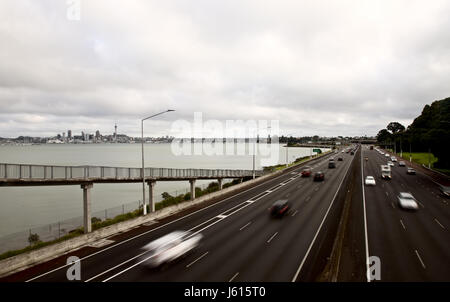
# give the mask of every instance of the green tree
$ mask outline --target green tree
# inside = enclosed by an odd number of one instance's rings
[[[383,129],[379,131],[376,137],[378,142],[381,143],[387,142],[391,140],[392,139],[392,135],[388,130],[384,129]]]
[[[172,196],[167,192],[163,192],[161,195],[163,199],[163,200],[168,199],[174,197]]]
[[[397,134],[395,133],[403,132],[405,129],[405,127],[401,124],[397,122],[391,122],[386,126],[387,130],[391,131],[392,134]]]

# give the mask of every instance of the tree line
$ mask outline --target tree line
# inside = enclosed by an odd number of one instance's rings
[[[450,138],[450,97],[446,99],[435,101],[430,105],[425,105],[420,116],[414,119],[413,123],[406,128],[401,124],[397,122],[390,122],[385,129],[381,129],[377,135],[377,140],[380,145],[387,147],[391,146],[397,153],[401,150],[405,152],[431,152],[438,158],[438,162],[433,165],[437,168],[450,169],[450,154],[449,150]]]

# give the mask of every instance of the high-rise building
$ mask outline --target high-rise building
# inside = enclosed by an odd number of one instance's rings
[[[69,129],[67,133],[68,135],[68,139],[72,139],[72,131],[70,130]]]
[[[117,124],[115,124],[114,139],[114,141],[117,141]]]
[[[99,131],[100,130],[97,130],[95,136],[95,137],[97,140],[100,139],[101,135]]]

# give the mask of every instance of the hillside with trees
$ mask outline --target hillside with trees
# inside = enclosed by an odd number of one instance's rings
[[[435,168],[446,169],[450,169],[450,153],[449,149],[450,141],[450,97],[446,99],[435,101],[430,105],[426,105],[423,109],[421,115],[414,119],[413,123],[406,128],[398,122],[391,122],[386,128],[379,131],[377,137],[377,141],[382,145],[390,146],[398,152],[401,150],[406,151],[412,150],[412,152],[431,152],[439,159],[434,165]]]

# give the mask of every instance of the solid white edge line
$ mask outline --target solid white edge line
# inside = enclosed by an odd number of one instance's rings
[[[365,194],[364,186],[363,184],[362,186],[363,200],[364,220],[365,243],[366,259],[366,274],[367,282],[371,282],[369,274],[370,274],[369,267],[370,263],[369,262],[369,251],[368,240],[367,221],[366,208],[365,203],[366,205]],[[363,159],[363,152],[361,149],[361,175],[362,183],[364,184],[364,180]]]
[[[151,251],[146,251],[142,253],[127,260],[126,261],[119,264],[105,271],[90,278],[84,281],[85,282],[89,282],[94,279],[107,273],[112,270],[116,269],[118,267],[122,266],[122,265],[131,261]]]
[[[351,164],[349,164],[346,171],[336,192],[322,220],[308,249],[304,257],[291,282],[295,282],[298,277],[303,266],[315,241],[330,210],[339,191],[344,179],[347,174]],[[355,160],[353,156],[352,161]]]

